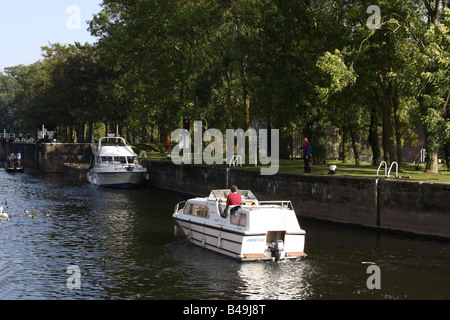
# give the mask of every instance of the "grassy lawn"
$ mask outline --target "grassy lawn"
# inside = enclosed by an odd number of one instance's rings
[[[317,165],[311,164],[312,174],[328,174],[330,165],[337,165],[336,176],[344,176],[365,177],[376,178],[378,166],[374,166],[368,163],[360,163],[359,167],[352,163],[343,163],[339,161],[328,160],[326,165]],[[439,174],[434,174],[424,173],[425,167],[424,163],[418,166],[411,164],[404,164],[402,170],[398,172],[399,179],[404,180],[415,180],[437,182],[443,182],[450,183],[450,170],[446,169],[445,165],[439,165]],[[136,144],[132,146],[138,155],[142,149],[147,152],[147,159],[160,160],[167,160],[167,153],[163,146],[155,144]],[[303,160],[294,160],[280,159],[279,172],[286,173],[294,173],[303,174]],[[242,166],[243,168],[258,169],[261,167],[247,164]],[[385,172],[384,165],[379,170],[379,177],[384,178]],[[394,165],[390,173],[390,178],[394,179],[396,174]]]
[[[344,176],[365,177],[377,177],[378,166],[374,166],[368,163],[362,163],[358,166],[354,163],[342,163],[342,161],[327,161],[327,165],[311,165],[312,174],[328,174],[330,165],[336,165],[336,175]],[[445,166],[441,165],[439,174],[434,174],[424,173],[425,167],[424,163],[418,166],[412,164],[403,164],[403,169],[398,171],[399,179],[444,182],[450,182],[450,171],[446,170]],[[280,172],[303,173],[303,160],[280,160]],[[394,164],[390,173],[390,178],[395,178],[396,174],[396,168]],[[385,175],[385,167],[383,165],[378,173],[382,179]],[[389,172],[389,168],[387,168],[387,172]]]

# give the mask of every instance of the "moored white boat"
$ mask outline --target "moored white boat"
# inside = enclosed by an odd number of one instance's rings
[[[178,203],[174,209],[173,217],[181,227],[188,240],[197,245],[211,250],[243,261],[296,259],[306,256],[304,249],[306,232],[301,229],[294,210],[290,201],[258,201],[250,190],[239,190],[243,203],[230,209],[228,215],[223,214],[227,196],[230,192],[229,188],[221,190],[213,190],[208,197],[197,197]]]
[[[131,148],[122,137],[109,136],[107,137],[102,137],[97,144],[93,144],[93,158],[90,169],[88,172],[88,179],[91,183],[101,187],[124,188],[131,188],[139,186],[143,181],[147,172],[146,168],[139,164],[136,153]]]

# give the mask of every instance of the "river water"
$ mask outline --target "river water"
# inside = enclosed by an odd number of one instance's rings
[[[106,299],[157,300],[323,300],[346,299],[358,300],[375,299],[450,299],[450,242],[410,237],[310,221],[299,221],[307,233],[305,250],[309,257],[297,261],[243,263],[189,244],[180,233],[174,234],[174,222],[171,216],[175,205],[190,196],[148,187],[132,190],[116,190],[99,188],[56,174],[41,174],[27,170],[23,173],[7,173],[0,168],[0,201],[12,220],[0,219],[0,300],[102,300]],[[380,288],[369,288],[368,283],[378,283]],[[372,271],[371,266],[375,266],[378,270]]]

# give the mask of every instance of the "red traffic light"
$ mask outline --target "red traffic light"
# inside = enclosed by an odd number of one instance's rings
[[[188,118],[184,118],[183,121],[183,129],[185,129],[189,131],[190,129],[190,119]]]

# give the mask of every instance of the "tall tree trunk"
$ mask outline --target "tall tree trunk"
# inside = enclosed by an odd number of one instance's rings
[[[438,24],[440,14],[440,10],[441,0],[424,0],[424,4],[427,9],[429,19],[429,23],[436,24]]]
[[[357,148],[357,140],[354,128],[353,127],[351,121],[351,119],[349,119],[349,115],[347,115],[348,121],[348,132],[349,130],[352,146],[352,148],[354,156],[356,166],[359,166],[359,154]]]
[[[71,138],[70,134],[71,134],[70,130],[70,126],[66,126],[65,130],[66,132],[66,137],[65,142],[71,142]]]
[[[93,122],[91,121],[89,121],[88,126],[88,142],[91,142],[93,134]]]
[[[72,143],[74,142],[74,137],[73,126],[70,126],[69,135],[69,142]]]
[[[438,173],[438,158],[439,144],[440,140],[438,134],[438,129],[434,119],[433,118],[434,116],[433,109],[427,106],[424,101],[422,96],[418,98],[421,115],[425,139],[426,159],[425,158],[426,163],[425,172],[430,173]],[[429,92],[428,88],[424,91]]]
[[[347,146],[348,140],[347,135],[347,131],[344,127],[343,130],[342,140],[343,154],[343,158],[342,163],[347,163],[348,161],[348,155]]]
[[[444,138],[444,151],[445,161],[448,171],[450,168],[450,136],[447,136],[445,140]],[[445,118],[450,124],[450,106],[447,106],[447,111],[446,118]],[[450,7],[450,0],[449,2],[449,9]]]
[[[77,143],[83,143],[84,141],[84,134],[85,126],[84,122],[80,121],[78,124],[77,137]]]
[[[378,166],[380,161],[380,155],[381,157],[379,144],[378,127],[378,121],[377,117],[376,108],[372,105],[371,112],[370,123],[368,140],[372,150],[373,158],[372,163],[374,166]]]
[[[250,120],[250,103],[249,92],[247,75],[246,66],[246,57],[244,57],[241,65],[242,87],[243,92],[243,96],[244,118],[245,130],[249,129],[251,125]]]
[[[230,71],[228,71],[224,74],[226,74],[227,86],[227,104],[226,108],[228,109],[229,107],[232,111],[233,101],[232,81],[232,72]],[[232,112],[229,112],[231,119],[231,123],[232,127],[238,127],[236,123],[235,122],[234,112],[230,111]]]
[[[426,147],[426,165],[425,172],[430,173],[438,173],[438,159],[439,143],[435,142],[438,140],[438,133],[436,128],[427,121],[426,120],[424,124],[424,128]],[[433,0],[423,0],[428,13],[429,20],[429,24],[437,25],[439,21],[440,7],[441,0],[431,1]],[[424,119],[432,116],[429,111],[427,106],[424,105],[423,99],[420,99],[420,106],[422,115],[422,119]],[[428,94],[431,90],[428,86],[425,90]]]
[[[439,139],[437,139],[438,135],[438,131],[435,125],[430,124],[427,120],[423,124],[425,138],[426,158],[426,165],[425,172],[430,173],[438,173],[438,163]],[[424,107],[425,110],[422,111],[422,117],[425,118],[431,116],[427,114],[431,108]]]
[[[379,82],[381,89],[383,93],[382,112],[383,118],[383,143],[384,159],[389,166],[395,159],[395,155],[393,137],[393,130],[391,121],[392,101],[392,83],[385,83],[384,77],[381,72],[379,75]]]
[[[396,146],[397,156],[398,170],[402,170],[403,161],[402,160],[402,146],[403,148],[402,141],[402,134],[400,126],[400,120],[399,103],[399,99],[398,92],[395,92],[393,96],[394,119],[395,123],[395,128]]]
[[[143,143],[147,143],[148,142],[148,138],[147,129],[146,125],[143,125],[142,128],[141,132],[142,132],[141,136],[142,135],[141,139]]]

